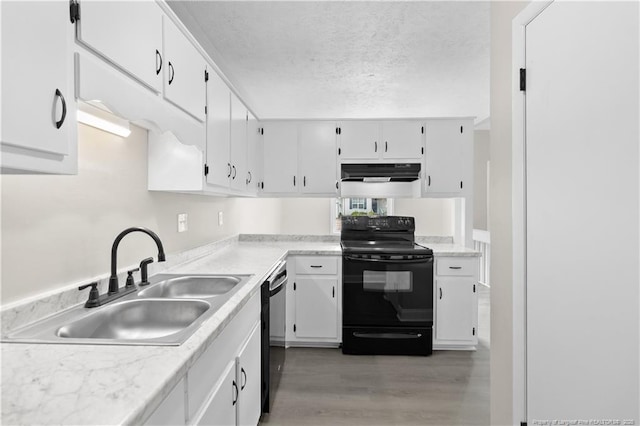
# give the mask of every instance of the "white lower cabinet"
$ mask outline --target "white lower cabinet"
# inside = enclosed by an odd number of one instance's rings
[[[478,257],[437,257],[434,281],[435,318],[434,349],[447,349],[466,348],[477,345],[478,340],[477,308],[478,304],[477,292],[478,280]]]
[[[208,400],[198,416],[191,424],[220,426],[239,425],[257,425],[261,411],[260,328],[260,323],[256,323],[249,337],[235,359],[226,366],[222,376],[216,384]]]
[[[228,426],[236,424],[238,396],[238,390],[236,378],[236,365],[235,360],[227,365],[222,376],[214,388],[211,396],[205,408],[197,419],[191,424],[204,425]]]
[[[239,395],[236,404],[237,408],[237,424],[242,426],[249,425],[255,426],[259,420],[261,412],[261,329],[259,321],[255,326],[250,336],[236,358],[236,379],[239,389]]]
[[[261,412],[261,354],[260,291],[255,293],[240,311],[205,350],[189,369],[185,375],[147,420],[144,424],[153,425],[176,425],[180,424],[229,426],[246,425],[257,426]]]
[[[328,345],[333,346],[341,342],[341,287],[340,256],[296,256],[289,258],[288,265],[290,274],[287,298],[287,341],[294,346],[299,345]]]

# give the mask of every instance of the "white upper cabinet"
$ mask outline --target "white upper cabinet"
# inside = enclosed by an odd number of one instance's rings
[[[259,183],[261,180],[261,174],[260,170],[262,163],[262,141],[260,124],[256,118],[248,111],[247,132],[247,186],[247,191],[253,195],[257,192]]]
[[[207,83],[207,133],[206,156],[207,171],[206,180],[208,184],[227,187],[231,176],[230,149],[231,114],[231,93],[225,82],[213,71],[209,73],[209,79]]]
[[[298,144],[299,160],[298,176],[302,181],[301,191],[305,193],[335,195],[337,191],[337,171],[335,122],[310,122],[300,124]]]
[[[289,193],[298,192],[298,185],[302,184],[297,177],[297,144],[298,132],[297,123],[293,122],[269,122],[263,124],[263,148],[264,152],[263,161],[263,191],[266,193]]]
[[[73,88],[73,56],[70,51],[73,40],[73,27],[69,19],[69,3],[65,1],[48,1],[36,2],[2,1],[0,5],[2,66],[1,71],[1,101],[0,137],[2,152],[2,172],[9,173],[18,171],[67,174],[77,172],[76,111]]]
[[[422,158],[423,152],[423,143],[424,123],[417,121],[387,121],[382,123],[381,129],[382,153],[382,157],[386,159],[413,159]]]
[[[419,121],[346,121],[339,124],[338,128],[339,150],[339,158],[341,162],[368,160],[386,161],[391,160],[413,160],[420,161],[422,157],[423,137],[423,123]]]
[[[164,78],[164,97],[199,120],[204,122],[206,101],[205,77],[206,63],[204,59],[195,47],[168,17],[163,16],[164,44],[163,72]]]
[[[471,119],[445,119],[441,120],[431,120],[426,123],[425,180],[425,193],[443,193],[454,194],[462,192],[464,188],[465,180],[470,179],[469,174],[473,166],[472,161],[473,123]]]
[[[246,108],[233,92],[231,95],[231,136],[230,140],[231,144],[231,166],[232,168],[230,180],[230,187],[236,190],[245,191],[247,184],[247,121],[248,117]]]
[[[371,159],[378,159],[381,151],[380,136],[380,123],[377,121],[346,121],[339,124],[339,143],[340,153],[339,157],[341,161]]]
[[[77,32],[78,40],[158,93],[162,92],[163,84],[163,69],[167,64],[163,56],[162,39],[162,26],[163,12],[155,1],[131,1],[126,3],[110,1],[82,1],[80,6],[81,10],[81,17],[78,21]]]

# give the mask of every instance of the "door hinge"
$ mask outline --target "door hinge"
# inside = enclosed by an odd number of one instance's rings
[[[296,324],[294,324],[293,327],[293,331],[296,332]]]
[[[472,335],[475,336],[475,326],[472,330]]]
[[[79,20],[80,20],[80,6],[77,0],[70,0],[70,20],[72,24]]]
[[[209,114],[208,113],[207,107],[206,104],[204,108],[205,112],[205,115]]]
[[[205,68],[204,74],[204,78],[205,82],[208,82],[209,78],[209,74],[207,70]]]
[[[204,167],[204,175],[207,176],[209,172],[209,168],[207,164],[205,164]]]
[[[520,79],[519,83],[520,87],[520,91],[526,91],[526,69],[524,68],[520,68],[519,72],[520,76]]]

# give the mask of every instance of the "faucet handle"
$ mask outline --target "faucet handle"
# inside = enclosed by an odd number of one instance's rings
[[[134,268],[134,269],[127,271],[128,275],[126,281],[125,289],[126,288],[130,288],[135,286],[135,282],[134,280],[133,273],[139,270],[141,268]]]
[[[77,289],[82,290],[91,287],[88,300],[85,304],[85,308],[90,308],[99,306],[99,292],[97,288],[99,282],[94,282],[81,286]]]

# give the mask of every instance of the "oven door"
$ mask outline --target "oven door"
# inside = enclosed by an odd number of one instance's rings
[[[343,326],[423,327],[431,327],[433,323],[433,255],[400,255],[396,256],[382,255],[343,254]]]

